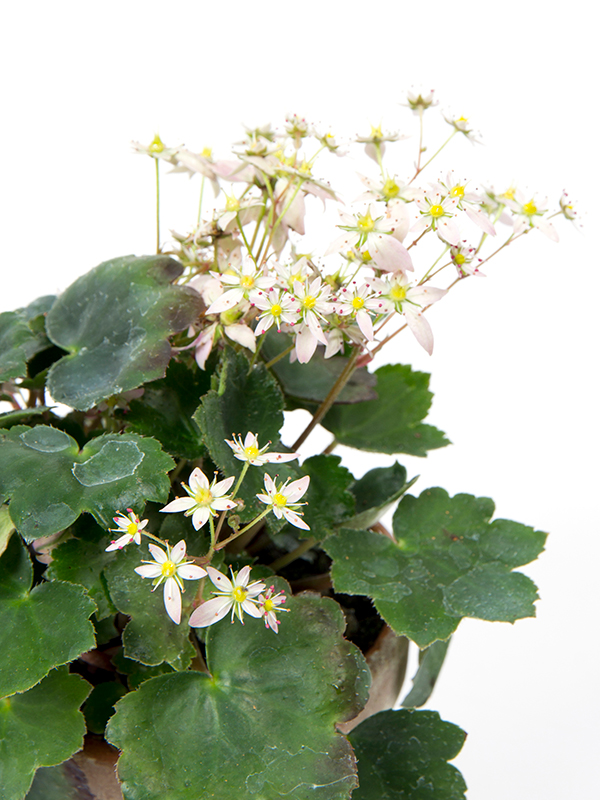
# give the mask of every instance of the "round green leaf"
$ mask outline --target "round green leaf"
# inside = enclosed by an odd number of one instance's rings
[[[360,652],[342,637],[344,618],[338,606],[332,601],[309,594],[287,599],[289,610],[276,635],[259,620],[249,619],[244,627],[224,620],[208,630],[207,661],[211,675],[189,672],[152,678],[120,701],[107,729],[107,738],[122,750],[118,768],[127,800],[195,800],[199,797],[239,800],[248,797],[265,800],[282,797],[298,800],[309,797],[321,800],[347,800],[356,784],[354,756],[346,738],[335,732],[334,723],[354,717],[365,703],[369,685],[368,670]]]
[[[358,761],[359,787],[352,793],[352,800],[464,800],[467,787],[459,771],[447,762],[458,755],[466,737],[466,733],[453,724],[441,720],[435,711],[384,711],[365,720],[349,734]]]
[[[77,675],[68,673],[66,667],[51,671],[37,686],[26,692],[0,700],[0,784],[3,800],[22,800],[31,785],[37,767],[48,767],[61,763],[82,747],[85,730],[85,722],[79,708],[91,689],[90,685]]]
[[[30,590],[32,574],[31,564],[19,536],[12,537],[0,561],[0,581],[3,587],[0,597],[0,650],[3,662],[0,677],[0,697],[27,690],[43,678],[52,667],[70,662],[95,646],[94,630],[89,618],[95,610],[95,605],[82,587],[67,583],[44,582]]]
[[[106,398],[134,388],[163,376],[172,354],[168,336],[185,328],[194,321],[200,310],[200,296],[191,289],[172,285],[172,281],[182,273],[182,266],[169,257],[158,255],[141,257],[129,256],[105,262],[77,280],[56,300],[47,317],[48,335],[54,343],[70,353],[52,366],[48,375],[48,387],[54,399],[80,410],[87,410]]]

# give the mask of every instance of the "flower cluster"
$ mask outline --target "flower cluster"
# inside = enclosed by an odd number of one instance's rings
[[[424,164],[423,126],[437,104],[433,91],[410,90],[405,103],[419,119],[420,142],[414,169],[389,168],[390,151],[403,149],[407,135],[374,125],[369,133],[355,138],[378,168],[378,173],[357,176],[365,189],[349,207],[327,181],[315,173],[323,156],[343,157],[346,152],[329,132],[323,133],[298,116],[290,116],[280,131],[268,127],[246,131],[246,138],[234,145],[233,158],[216,161],[208,150],[195,154],[182,147],[168,148],[157,136],[149,146],[135,145],[137,151],[171,164],[173,171],[199,175],[203,184],[209,179],[218,194],[214,205],[189,235],[174,234],[176,251],[186,268],[183,280],[202,295],[205,310],[190,333],[198,364],[204,369],[209,352],[223,339],[258,353],[258,339],[273,331],[291,336],[291,358],[306,364],[320,346],[328,359],[348,346],[358,346],[371,355],[405,326],[430,354],[433,348],[433,333],[424,313],[443,298],[459,279],[485,274],[478,268],[509,243],[536,229],[555,241],[558,235],[550,219],[557,214],[576,221],[576,212],[563,194],[558,211],[550,212],[546,201],[513,187],[499,194],[449,170],[422,182],[423,172],[451,140],[460,135],[476,143],[479,139],[467,117],[446,113],[442,114],[452,133]],[[336,205],[340,213],[337,233],[332,229],[329,242],[319,254],[302,252],[303,237],[309,233],[311,204]],[[493,253],[484,254],[490,237],[497,237],[503,225],[508,233]],[[205,503],[192,512],[197,520],[205,519],[208,507]],[[430,281],[441,273],[448,276],[444,286],[432,286]],[[416,251],[412,249],[425,236],[430,244]]]
[[[140,545],[142,533],[160,544],[149,543],[148,547],[153,560],[144,562],[134,570],[140,577],[153,579],[153,591],[162,584],[164,588],[164,603],[168,616],[177,624],[181,622],[183,581],[198,580],[207,576],[217,588],[216,597],[201,604],[190,616],[189,624],[193,627],[207,627],[219,621],[231,611],[232,623],[236,616],[243,624],[244,611],[253,618],[264,618],[266,627],[278,633],[277,613],[290,610],[281,607],[287,597],[281,592],[274,594],[274,588],[259,581],[249,582],[250,566],[244,566],[238,573],[231,572],[231,579],[210,565],[211,558],[222,546],[251,528],[271,511],[279,519],[283,518],[291,524],[304,530],[310,530],[298,510],[304,503],[298,502],[309,488],[310,476],[277,484],[268,473],[264,474],[265,493],[257,493],[257,497],[267,508],[243,528],[236,531],[224,542],[217,542],[218,532],[214,525],[213,518],[234,509],[239,504],[228,492],[234,484],[235,477],[218,480],[216,474],[211,483],[199,468],[195,468],[190,475],[188,484],[182,484],[188,496],[175,499],[160,510],[167,513],[181,512],[192,517],[192,524],[197,531],[209,521],[211,532],[211,545],[208,555],[201,558],[207,569],[186,558],[187,545],[183,539],[173,547],[145,529],[148,523],[147,519],[142,520],[129,508],[127,517],[119,512],[114,519],[119,528],[109,530],[124,534],[105,548],[107,552],[122,549],[132,542]],[[248,432],[245,437],[235,434],[231,440],[225,440],[233,451],[235,457],[244,463],[236,487],[237,491],[249,466],[262,466],[266,464],[287,462],[297,459],[299,454],[268,451],[270,444],[260,447],[256,433]]]

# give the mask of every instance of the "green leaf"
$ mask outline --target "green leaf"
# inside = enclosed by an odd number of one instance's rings
[[[349,359],[343,356],[335,356],[327,360],[319,347],[308,364],[301,364],[297,361],[290,363],[288,356],[283,358],[270,368],[279,381],[285,395],[312,404],[319,404],[324,400],[338,378],[348,364]],[[375,390],[376,377],[363,366],[355,371],[337,398],[336,403],[356,403],[374,399],[378,396]],[[291,345],[293,341],[291,336],[271,330],[266,336],[261,352],[264,359],[268,362]]]
[[[320,541],[353,516],[355,505],[354,497],[348,490],[354,479],[351,473],[341,465],[341,458],[333,455],[316,455],[304,461],[301,470],[302,474],[308,474],[311,479],[308,491],[301,501],[308,504],[301,509],[304,515],[304,520],[310,527],[310,531],[294,530],[295,534],[301,537],[311,536]]]
[[[413,680],[413,686],[402,702],[402,706],[406,708],[416,708],[425,704],[431,695],[438,678],[446,656],[450,640],[446,641],[437,641],[419,653],[419,668]]]
[[[50,296],[40,298],[25,308],[10,312],[0,313],[0,381],[5,381],[16,378],[25,378],[27,374],[27,362],[36,354],[50,345],[44,331],[43,323],[38,323],[40,316],[48,310],[54,298]]]
[[[9,514],[8,507],[3,504],[0,508],[0,556],[5,552],[9,539],[12,533],[15,529]]]
[[[349,734],[358,761],[359,787],[352,793],[352,800],[464,800],[467,787],[461,774],[454,766],[446,763],[458,755],[466,737],[465,732],[455,725],[441,720],[437,712],[400,710],[396,711],[384,711],[365,720]]]
[[[107,434],[91,440],[80,453],[77,443],[68,434],[55,428],[40,425],[33,428],[16,426],[7,431],[0,431],[0,494],[5,499],[11,498],[9,509],[14,524],[27,541],[52,534],[67,528],[85,511],[91,512],[99,524],[106,528],[110,527],[115,512],[130,507],[141,512],[146,500],[165,501],[171,485],[166,474],[173,466],[173,460],[162,451],[157,441],[132,434]]]
[[[51,367],[48,377],[48,387],[54,399],[80,410],[86,410],[103,400],[163,376],[172,355],[168,337],[192,324],[200,310],[200,296],[191,289],[172,285],[172,281],[182,273],[182,265],[169,257],[159,255],[142,257],[128,256],[104,262],[73,283],[56,301],[47,316],[47,331],[51,341],[70,353]]]
[[[350,489],[356,499],[356,513],[354,517],[345,523],[346,527],[357,529],[368,528],[375,524],[413,484],[417,479],[416,477],[407,483],[407,474],[405,468],[396,462],[392,467],[378,468],[371,470],[353,484]]]
[[[236,354],[232,349],[226,348],[220,369],[218,389],[209,391],[204,397],[194,416],[200,428],[211,458],[225,476],[239,476],[243,466],[241,461],[235,458],[225,439],[232,439],[233,434],[240,434],[244,437],[250,431],[258,436],[259,445],[263,446],[270,441],[279,443],[279,432],[283,424],[283,396],[276,382],[262,364],[255,366],[249,371],[249,363],[243,354]],[[264,471],[274,476],[278,473],[280,481],[301,477],[297,468],[289,464],[271,464],[265,468],[250,466],[238,494],[244,501],[245,509],[237,512],[245,522],[266,508],[256,497],[256,492],[264,492]],[[281,449],[280,444],[273,444],[272,448],[275,452]]]
[[[142,664],[138,661],[126,658],[121,648],[112,658],[112,662],[120,674],[127,677],[127,684],[130,690],[135,690],[146,680],[159,675],[171,673],[174,671],[172,667],[165,663],[151,667]]]
[[[535,614],[536,587],[528,577],[510,570],[537,556],[543,549],[545,534],[509,520],[489,521],[495,509],[491,500],[463,494],[450,498],[443,489],[429,489],[418,498],[404,496],[394,516],[395,541],[378,533],[345,529],[327,539],[323,546],[333,559],[332,576],[336,591],[351,594],[363,594],[372,598],[379,613],[398,634],[406,635],[423,648],[438,640],[445,640],[455,631],[462,617],[511,622]]]
[[[142,399],[132,400],[129,404],[129,409],[123,416],[129,430],[144,435],[149,435],[159,440],[164,450],[173,456],[194,460],[205,455],[200,429],[192,418],[201,398],[210,388],[210,375],[197,368],[193,371],[180,362],[171,360],[165,378],[146,385]]]
[[[433,394],[428,390],[429,374],[418,372],[413,372],[409,366],[397,365],[388,365],[380,368],[374,373],[377,378],[377,399],[346,406],[337,405],[330,410],[322,422],[323,426],[334,434],[339,443],[362,450],[391,454],[402,453],[418,456],[425,456],[429,450],[445,446],[449,443],[442,432],[434,427],[421,422],[428,414]]]
[[[61,763],[82,747],[85,730],[84,718],[79,709],[91,689],[90,685],[77,675],[69,673],[65,667],[53,671],[36,686],[27,692],[0,700],[0,785],[3,791],[3,800],[22,800],[30,787],[36,768],[52,766]]]
[[[191,672],[153,678],[119,702],[107,730],[107,738],[122,750],[118,768],[127,800],[197,800],[198,796],[232,800],[248,797],[333,800],[346,800],[356,785],[354,758],[347,739],[334,731],[335,722],[353,718],[366,700],[369,682],[367,667],[358,649],[343,639],[344,619],[339,607],[332,600],[307,594],[288,598],[289,611],[276,635],[257,620],[249,619],[244,627],[225,620],[209,629],[207,637],[207,660],[211,675]]]
[[[103,575],[104,568],[114,560],[113,554],[105,551],[107,544],[107,532],[95,524],[89,516],[81,517],[72,528],[73,538],[58,545],[52,551],[52,561],[46,573],[46,578],[83,585],[97,606],[96,618],[99,621],[115,614],[116,610],[110,600]]]
[[[110,718],[115,711],[114,707],[118,700],[124,696],[127,691],[123,685],[115,681],[109,681],[96,685],[92,690],[83,708],[86,724],[89,731],[96,734],[103,734],[107,723]]]
[[[19,537],[13,535],[0,561],[0,650],[3,662],[0,678],[0,697],[25,691],[40,681],[52,667],[68,663],[95,646],[94,628],[89,619],[96,607],[82,587],[67,583],[45,582],[31,588],[33,572],[29,557]]]

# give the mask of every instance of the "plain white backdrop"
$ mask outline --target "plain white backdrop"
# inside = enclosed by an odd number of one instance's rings
[[[349,136],[369,130],[371,122],[408,130],[414,119],[398,105],[408,87],[434,88],[443,106],[469,117],[484,134],[485,146],[474,148],[461,139],[441,162],[499,186],[513,182],[556,201],[564,187],[587,213],[584,236],[563,220],[560,245],[533,234],[486,267],[487,279],[466,281],[430,313],[436,344],[431,358],[407,335],[384,358],[431,372],[435,398],[429,421],[446,431],[454,444],[423,459],[399,457],[411,474],[421,474],[416,490],[433,486],[495,498],[498,514],[551,532],[541,560],[524,569],[541,589],[537,618],[511,625],[463,621],[429,706],[469,732],[467,743],[456,762],[467,780],[470,800],[596,800],[599,790],[595,763],[599,748],[598,539],[597,307],[600,285],[594,239],[597,198],[596,43],[582,4],[448,2],[336,2],[208,4],[173,0],[169,4],[42,2],[3,5],[1,167],[2,287],[0,310],[12,309],[44,294],[57,292],[101,261],[118,255],[153,252],[153,164],[131,153],[130,140],[149,141],[157,130],[167,144],[187,144],[192,150],[211,145],[220,157],[246,126],[279,121],[295,112]],[[186,229],[194,220],[197,185],[182,176],[163,177],[164,228]],[[359,475],[373,465],[340,447],[345,463]],[[315,452],[330,439],[312,440]],[[397,150],[407,166],[409,150]]]

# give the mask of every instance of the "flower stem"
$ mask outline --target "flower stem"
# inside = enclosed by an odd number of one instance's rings
[[[155,158],[156,193],[156,253],[160,254],[160,189],[159,166],[159,162],[158,158]]]
[[[274,365],[280,360],[290,353],[294,348],[294,343],[287,348],[265,364],[265,367],[268,369]]]
[[[269,566],[275,572],[287,566],[313,547],[316,543],[316,539],[314,537],[310,537],[305,540],[297,547],[292,551],[284,555],[272,562]]]
[[[352,355],[331,389],[315,413],[311,421],[293,445],[291,449],[296,452],[313,430],[321,421],[329,410],[355,370],[357,362],[362,350],[361,346],[356,346]]]
[[[242,470],[239,477],[232,494],[233,497],[236,497],[237,493],[244,478],[249,467],[249,462],[245,461],[243,465]]]
[[[272,507],[269,506],[248,524],[225,539],[218,543],[218,545],[213,549],[216,551],[223,549],[226,545],[240,536],[251,528],[268,514]]]

